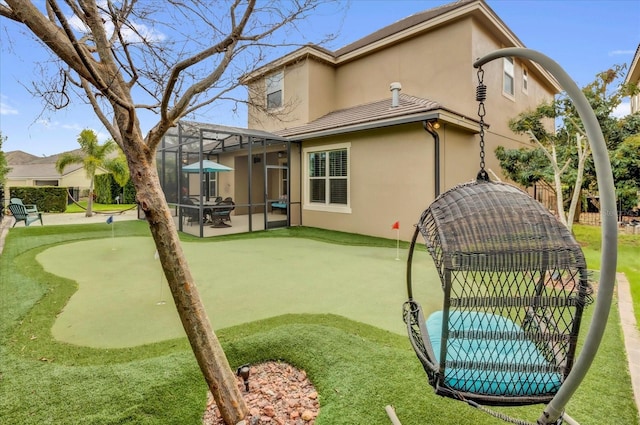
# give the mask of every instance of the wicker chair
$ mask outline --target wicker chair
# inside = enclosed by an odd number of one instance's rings
[[[214,206],[210,208],[210,216],[213,223],[212,227],[231,227],[231,225],[224,222],[231,222],[231,213],[235,208],[235,203],[229,196]]]
[[[438,197],[420,217],[410,249],[407,274],[408,301],[404,305],[404,316],[411,343],[427,374],[430,383],[439,395],[490,405],[522,405],[549,402],[570,372],[574,361],[578,334],[584,306],[592,301],[585,260],[580,247],[566,227],[538,202],[516,187],[498,182],[476,181],[457,186]],[[434,262],[440,278],[443,292],[443,307],[425,319],[419,301],[413,298],[411,267],[418,233],[422,234],[426,247]]]

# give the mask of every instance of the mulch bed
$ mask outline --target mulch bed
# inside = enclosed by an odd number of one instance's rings
[[[244,399],[250,412],[246,421],[247,425],[264,424],[287,425],[313,425],[319,412],[318,393],[304,371],[282,362],[267,362],[250,366],[249,387],[249,392],[245,391],[244,381],[238,376],[238,385],[244,395]],[[203,425],[220,425],[224,424],[211,394],[209,393],[207,406],[203,418]]]

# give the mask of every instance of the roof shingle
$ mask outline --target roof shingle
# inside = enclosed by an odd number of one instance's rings
[[[349,108],[333,111],[305,125],[286,129],[275,132],[276,134],[286,137],[292,137],[304,134],[344,127],[359,124],[368,123],[421,113],[441,109],[441,105],[434,101],[405,94],[400,94],[399,99],[399,105],[396,107],[392,107],[390,98]]]

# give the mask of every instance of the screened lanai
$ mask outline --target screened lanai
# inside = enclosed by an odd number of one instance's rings
[[[288,139],[262,131],[187,121],[181,121],[165,135],[157,153],[157,163],[160,181],[167,201],[173,212],[178,230],[201,237],[205,237],[270,229],[292,225],[292,214],[299,215],[300,202],[297,196],[291,197],[292,145]]]

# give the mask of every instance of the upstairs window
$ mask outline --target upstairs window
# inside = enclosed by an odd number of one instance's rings
[[[503,93],[511,97],[513,97],[515,93],[514,88],[514,63],[513,58],[507,57],[503,59]]]
[[[522,90],[524,94],[528,93],[528,72],[527,68],[523,68],[523,73]]]
[[[267,109],[273,109],[281,107],[283,104],[283,71],[281,71],[266,77],[266,101]]]

